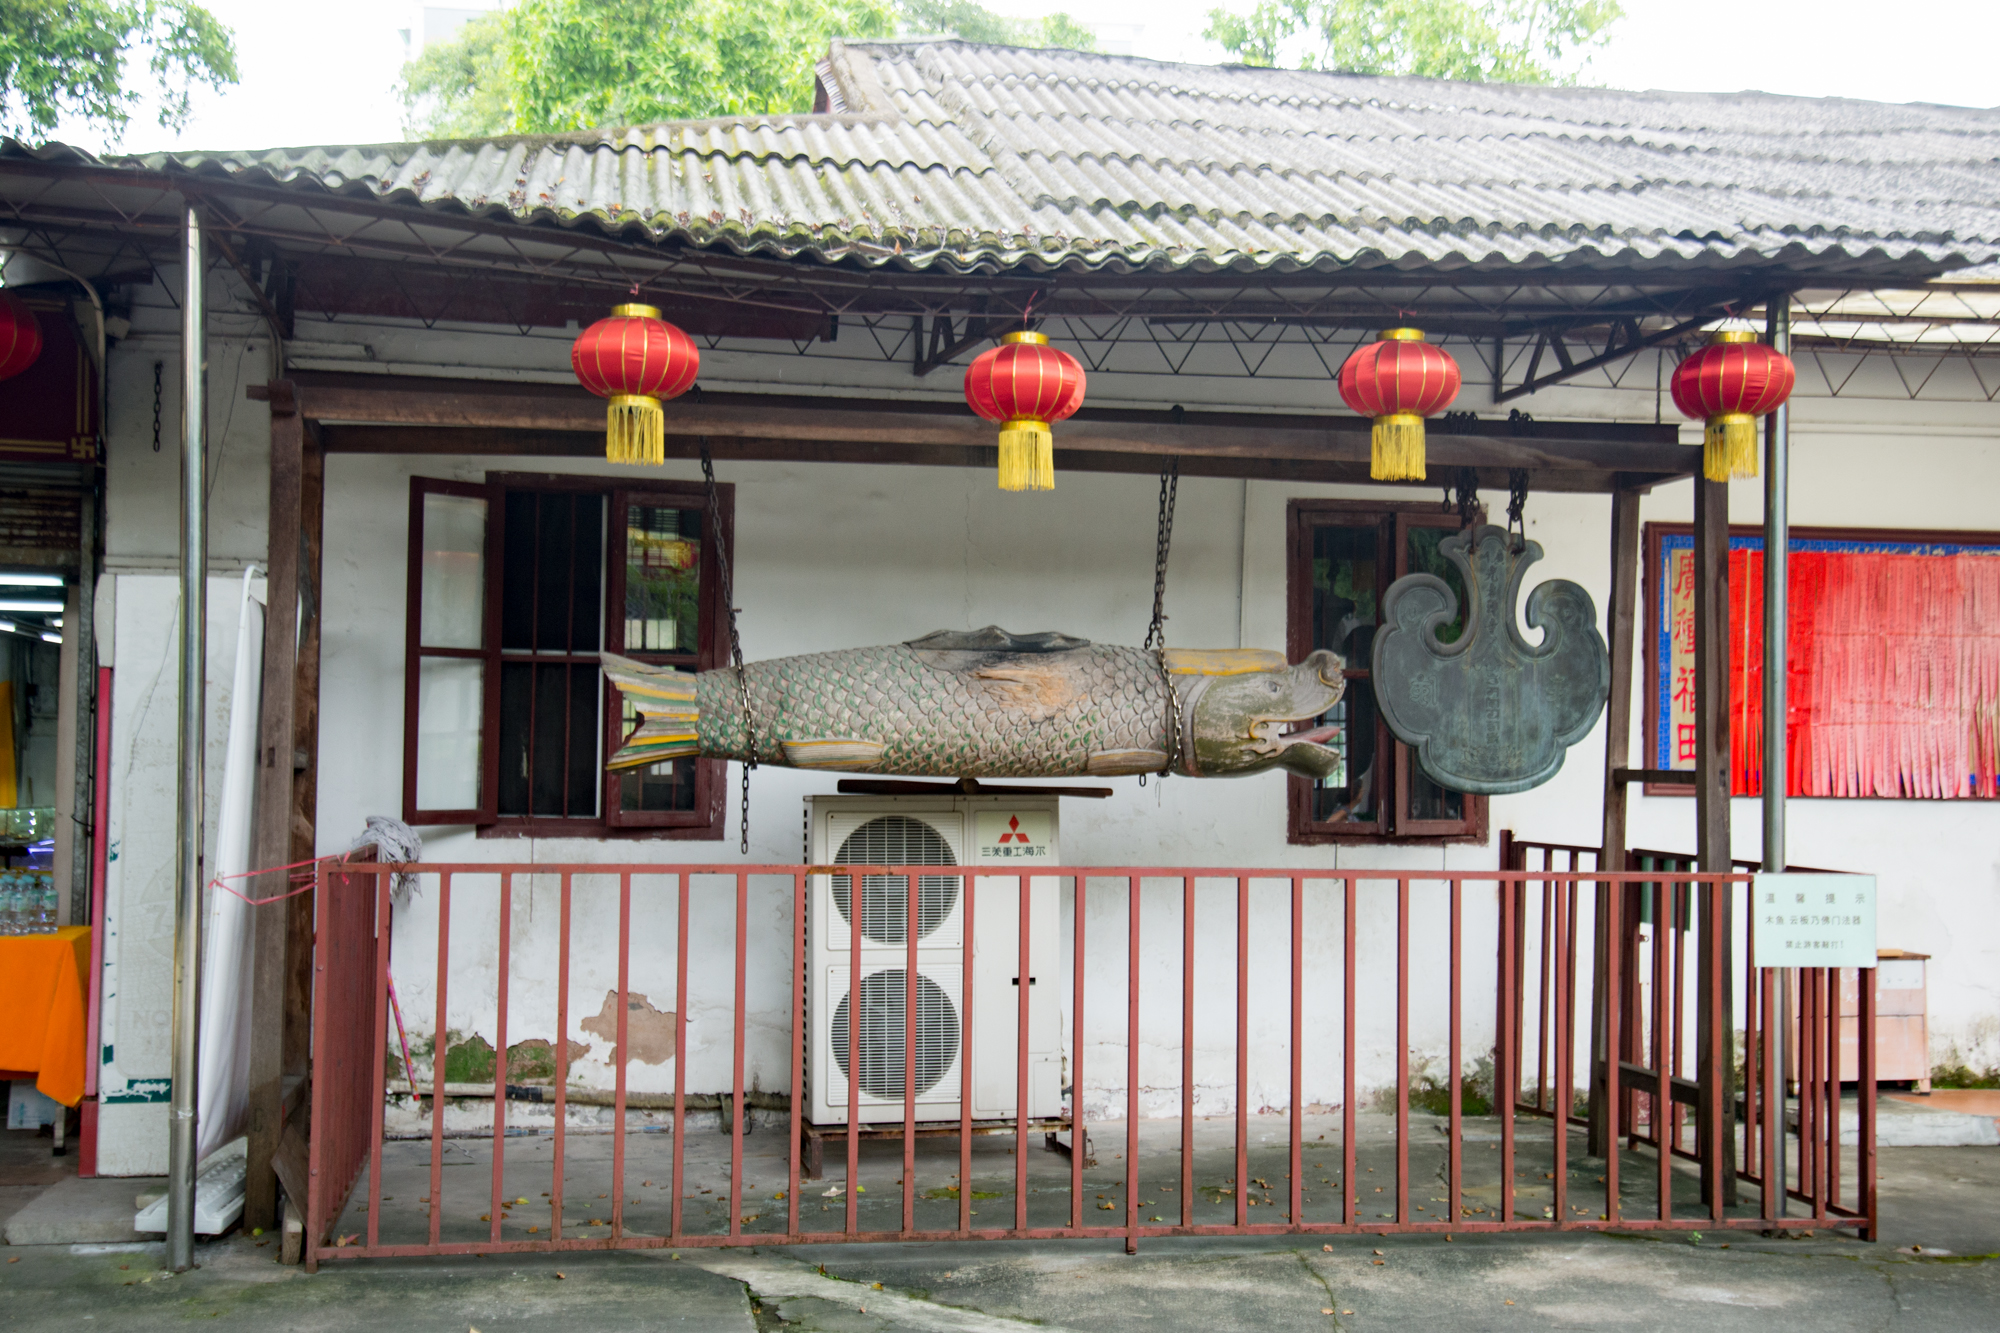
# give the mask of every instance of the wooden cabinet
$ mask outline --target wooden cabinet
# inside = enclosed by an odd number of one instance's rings
[[[1918,1091],[1930,1091],[1927,1019],[1927,967],[1929,955],[1894,949],[1880,949],[1875,973],[1876,1043],[1877,1082],[1910,1081]],[[1859,1075],[1860,972],[1850,969],[1841,973],[1841,1080],[1854,1082]]]

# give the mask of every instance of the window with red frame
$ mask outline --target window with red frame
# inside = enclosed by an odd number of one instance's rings
[[[705,492],[698,486],[663,483],[627,488],[607,479],[492,474],[482,483],[412,479],[405,696],[405,819],[414,824],[477,824],[483,835],[721,837],[724,791],[720,762],[680,759],[614,775],[603,764],[639,721],[603,675],[598,654],[603,650],[692,672],[719,664],[716,559]],[[727,541],[733,494],[722,486],[719,505]]]
[[[1439,542],[1460,530],[1457,516],[1441,513],[1436,505],[1373,503],[1361,500],[1293,500],[1288,509],[1288,652],[1294,662],[1317,649],[1328,649],[1343,659],[1346,685],[1342,698],[1316,724],[1340,727],[1330,743],[1344,756],[1341,769],[1324,780],[1289,779],[1289,836],[1292,843],[1484,841],[1487,798],[1449,790],[1432,781],[1405,745],[1396,741],[1375,706],[1372,682],[1372,646],[1382,598],[1396,578],[1413,571],[1436,574],[1464,598],[1460,574],[1439,552]],[[1455,638],[1454,627],[1445,628],[1442,637]]]

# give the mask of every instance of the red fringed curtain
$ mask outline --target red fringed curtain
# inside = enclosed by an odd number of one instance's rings
[[[2000,556],[1793,552],[1790,565],[1790,640],[1787,656],[1789,719],[1788,795],[1872,797],[1994,797],[2000,758]],[[1733,788],[1736,795],[1761,794],[1763,567],[1762,551],[1734,551],[1730,554]]]

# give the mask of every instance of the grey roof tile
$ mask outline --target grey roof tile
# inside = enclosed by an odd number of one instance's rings
[[[987,265],[1288,269],[1319,266],[1460,267],[1613,261],[1638,266],[1777,264],[1948,268],[2000,260],[2000,111],[1845,100],[1496,85],[1153,62],[1132,58],[930,41],[837,44],[826,66],[858,112],[685,122],[519,140],[162,154],[127,160],[158,168],[255,176],[506,216],[641,230],[661,239],[754,252],[958,269]]]

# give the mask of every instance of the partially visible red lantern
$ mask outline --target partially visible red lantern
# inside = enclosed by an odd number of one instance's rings
[[[586,328],[572,346],[572,367],[579,381],[594,394],[608,399],[606,459],[616,462],[660,464],[664,459],[664,415],[661,400],[679,396],[694,384],[699,368],[699,350],[687,333],[661,319],[658,307],[625,303],[614,308],[612,315]]]
[[[964,391],[968,403],[981,418],[1002,424],[999,437],[998,485],[1007,491],[1053,489],[1052,423],[1072,416],[1084,402],[1085,373],[1074,357],[1048,345],[1048,338],[1039,332],[1019,331],[1005,335],[1001,346],[981,354],[966,371]]]
[[[28,369],[41,354],[43,340],[37,317],[22,299],[14,293],[0,290],[0,382],[13,377]]]
[[[1795,384],[1795,368],[1790,358],[1759,342],[1755,333],[1747,330],[1722,330],[1711,335],[1710,343],[1683,360],[1671,379],[1671,393],[1677,408],[1686,416],[1705,420],[1703,473],[1710,481],[1725,482],[1734,477],[1757,476],[1757,418],[1775,410],[1787,400]]]
[[[1374,419],[1371,434],[1371,477],[1378,480],[1421,480],[1425,479],[1424,419],[1446,408],[1455,400],[1461,385],[1460,369],[1448,353],[1424,341],[1425,333],[1412,327],[1383,330],[1378,341],[1356,351],[1343,365],[1338,380],[1339,393],[1351,409]]]

